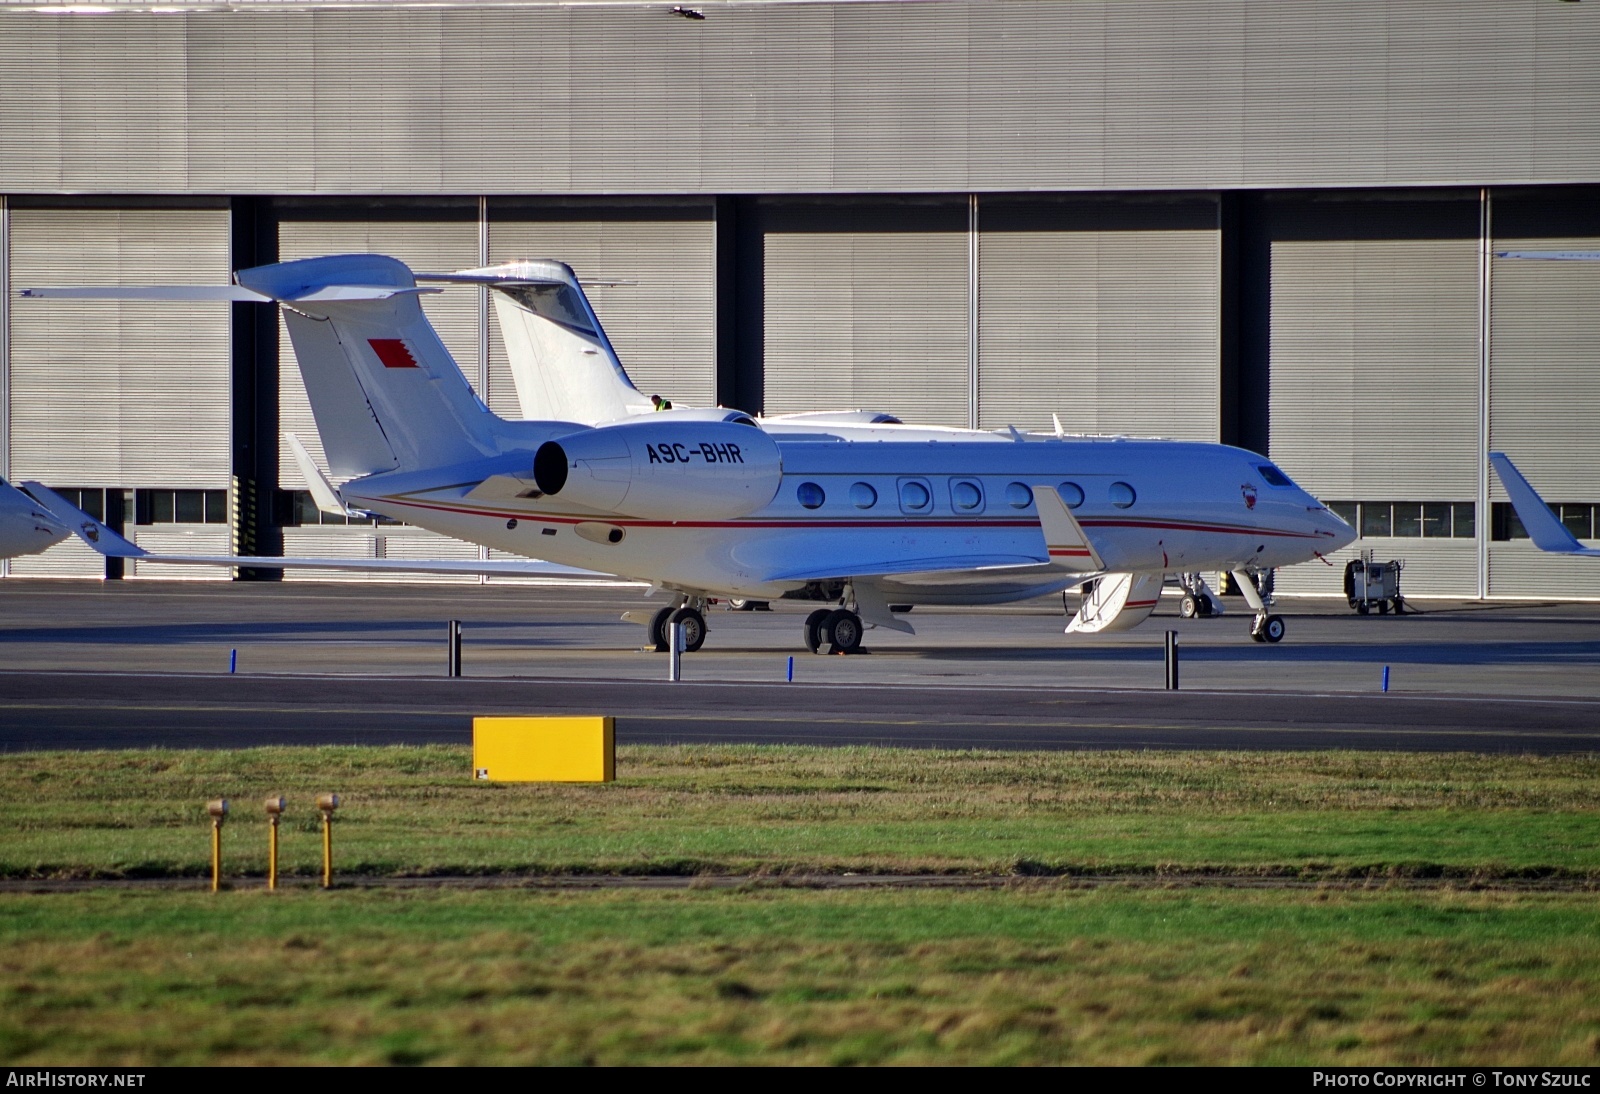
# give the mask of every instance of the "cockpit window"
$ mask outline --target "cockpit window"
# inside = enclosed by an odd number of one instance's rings
[[[1293,485],[1289,478],[1273,465],[1269,464],[1257,465],[1256,469],[1264,481],[1268,484],[1275,487],[1288,487]]]

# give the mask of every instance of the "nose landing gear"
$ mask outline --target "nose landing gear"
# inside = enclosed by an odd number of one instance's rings
[[[1255,612],[1250,633],[1252,640],[1272,644],[1280,642],[1286,633],[1286,624],[1282,617],[1269,613],[1267,603],[1249,573],[1243,570],[1234,570],[1231,574],[1240,592]]]

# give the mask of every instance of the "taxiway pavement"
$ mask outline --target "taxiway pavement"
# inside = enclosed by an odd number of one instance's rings
[[[1217,620],[1179,620],[1174,599],[1135,632],[1087,639],[1064,636],[1060,600],[989,610],[916,610],[917,636],[870,631],[867,656],[821,657],[798,648],[802,605],[765,613],[712,612],[706,649],[684,658],[684,683],[667,684],[665,657],[640,651],[642,628],[619,621],[621,611],[653,604],[639,590],[512,586],[6,582],[0,584],[0,749],[468,741],[472,714],[606,713],[616,715],[620,742],[704,741],[1018,748],[1353,748],[1538,752],[1600,751],[1600,605],[1421,602],[1422,616],[1360,618],[1335,601],[1284,602],[1290,635],[1277,647],[1251,642],[1243,607]],[[1161,644],[1166,628],[1180,632],[1183,691],[1165,693]],[[444,679],[446,619],[463,620],[465,678]],[[1391,691],[1379,692],[1387,665]],[[227,673],[235,649],[240,673]]]

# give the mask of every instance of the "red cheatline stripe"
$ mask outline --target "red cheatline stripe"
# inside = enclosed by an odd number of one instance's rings
[[[883,520],[777,520],[752,519],[711,521],[640,520],[620,517],[547,515],[518,510],[496,510],[462,507],[388,497],[380,500],[393,504],[434,511],[498,518],[512,517],[546,524],[573,524],[598,521],[624,527],[735,528],[749,529],[818,528],[860,529],[865,528],[1039,528],[1038,522],[1031,520],[919,520],[914,518]],[[1292,538],[1321,538],[1314,534],[1264,528],[1183,522],[1088,520],[1079,522],[1085,526],[1198,532]]]
[[[402,339],[369,339],[369,344],[385,368],[419,368],[420,366]]]

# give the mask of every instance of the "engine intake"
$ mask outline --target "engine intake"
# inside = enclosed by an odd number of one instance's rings
[[[738,421],[660,421],[645,418],[583,431],[543,444],[535,453],[533,475],[539,491],[595,510],[644,519],[689,520],[723,520],[745,516],[768,505],[777,492],[782,477],[781,458],[775,442],[758,427]]]

